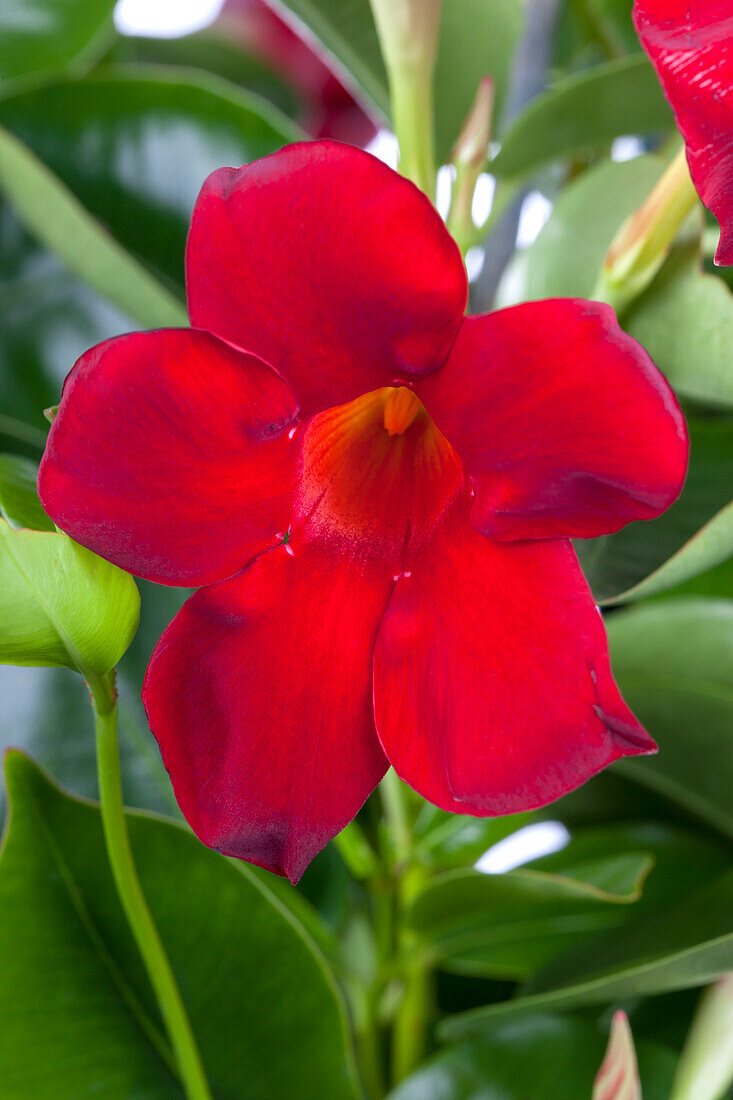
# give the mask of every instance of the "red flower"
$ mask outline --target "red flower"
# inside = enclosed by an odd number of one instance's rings
[[[685,140],[691,176],[700,197],[720,222],[721,237],[716,256],[718,264],[733,264],[733,8],[730,0],[634,0],[634,22],[641,41],[655,68],[675,114],[678,126]]]
[[[460,255],[431,204],[414,186],[364,152],[327,142],[296,145],[239,170],[222,168],[207,179],[193,215],[187,258],[191,329],[128,335],[97,346],[80,359],[67,380],[41,469],[39,492],[52,518],[78,541],[140,576],[167,584],[203,585],[165,631],[148,668],[143,699],[183,812],[204,843],[298,879],[316,852],[353,817],[391,763],[418,792],[447,810],[486,816],[545,805],[621,756],[649,752],[655,747],[622,700],[611,677],[604,628],[567,537],[599,535],[662,512],[679,493],[688,460],[685,424],[671,391],[642,348],[619,329],[609,307],[576,299],[535,302],[480,317],[463,318],[468,288]]]

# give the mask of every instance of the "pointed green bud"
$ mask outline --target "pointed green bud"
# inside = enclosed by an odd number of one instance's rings
[[[701,998],[680,1058],[670,1100],[718,1100],[727,1095],[733,1079],[733,975],[728,975],[708,988]]]
[[[479,177],[486,166],[491,135],[494,100],[494,80],[486,75],[480,80],[475,99],[462,127],[451,154],[451,162],[455,169],[455,178],[453,183],[450,208],[447,220],[447,227],[464,254],[471,245],[476,234],[476,228],[472,215],[473,197]]]
[[[620,312],[646,289],[666,258],[676,235],[697,203],[698,197],[691,180],[685,152],[683,147],[670,164],[645,201],[620,228],[609,249],[593,297],[597,300],[606,301]]]
[[[492,128],[493,112],[495,96],[495,85],[492,77],[486,75],[480,80],[476,95],[451,153],[450,161],[455,165],[469,167],[479,173],[483,170],[487,161]]]

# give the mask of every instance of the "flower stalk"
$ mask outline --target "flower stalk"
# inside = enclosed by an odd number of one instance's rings
[[[411,901],[425,883],[428,873],[426,868],[417,863],[412,863],[405,871],[398,885],[397,898],[398,912],[400,917],[397,949],[403,965],[404,992],[395,1014],[392,1038],[392,1077],[395,1084],[407,1077],[424,1061],[427,1052],[429,1029],[434,1012],[434,999],[433,978],[431,965],[420,950],[420,945],[415,936],[405,925],[404,914]]]
[[[684,148],[681,148],[644,202],[621,227],[608,251],[592,298],[612,305],[619,314],[646,289],[663,263],[678,231],[698,202],[698,197],[691,179]]]
[[[211,1100],[211,1094],[188,1016],[169,961],[141,887],[132,853],[124,814],[119,759],[116,693],[113,673],[106,677],[84,671],[92,696],[96,735],[98,780],[103,828],[109,861],[118,895],[156,996],[174,1052],[183,1087],[188,1100]]]
[[[410,179],[431,198],[435,198],[436,172],[434,145],[433,78],[438,39],[441,0],[371,0],[372,8],[388,77],[393,126],[399,143],[401,173]]]
[[[394,770],[390,768],[379,786],[394,855],[392,871],[395,881],[395,938],[394,949],[403,984],[403,992],[395,1012],[392,1031],[392,1079],[395,1084],[407,1077],[425,1058],[429,1024],[432,1013],[433,983],[429,965],[421,953],[415,936],[405,925],[405,913],[412,900],[422,887],[428,875],[428,870],[415,859],[411,824],[405,797],[405,788]]]

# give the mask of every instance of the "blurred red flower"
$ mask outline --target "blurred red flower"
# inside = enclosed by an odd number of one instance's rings
[[[621,756],[653,751],[654,745],[622,700],[611,676],[604,627],[568,538],[602,535],[664,511],[679,493],[688,463],[685,423],[669,386],[639,345],[620,330],[610,307],[577,299],[534,302],[482,316],[463,318],[468,287],[460,254],[430,202],[414,186],[366,153],[332,142],[294,145],[239,170],[224,168],[208,177],[194,211],[186,256],[191,329],[128,335],[107,342],[82,355],[66,382],[38,480],[48,514],[71,536],[124,568],[159,583],[201,587],[167,628],[152,658],[142,694],[183,812],[204,843],[297,879],[316,852],[355,815],[390,763],[417,791],[445,810],[488,816],[529,809],[557,798]]]
[[[678,126],[685,140],[691,176],[700,197],[721,224],[721,237],[716,256],[718,264],[733,264],[733,7],[730,0],[634,0],[634,22],[641,41],[654,66],[673,109]]]
[[[228,40],[236,43],[246,52],[267,63],[295,92],[302,104],[303,114],[299,121],[308,134],[315,138],[331,138],[359,146],[366,146],[377,133],[377,124],[338,77],[329,58],[312,36],[307,40],[299,34],[264,0],[227,0],[217,23],[226,34]]]

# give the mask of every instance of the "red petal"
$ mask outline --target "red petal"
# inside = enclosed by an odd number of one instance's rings
[[[325,141],[293,145],[241,169],[221,168],[207,179],[194,210],[187,252],[188,297],[192,322],[264,357],[289,380],[305,414],[334,406],[405,376],[416,377],[436,369],[446,357],[460,323],[467,296],[467,284],[460,254],[431,203],[417,188],[370,155],[346,145]]]
[[[568,792],[619,757],[653,751],[655,746],[622,700],[611,676],[604,627],[570,544],[564,540],[507,544],[489,542],[469,524],[466,505],[461,503],[419,555],[410,574],[399,579],[376,641],[374,664],[376,722],[383,749],[398,773],[424,797],[447,811],[495,816],[539,807]]]
[[[375,732],[371,688],[371,658],[376,632],[393,584],[389,577],[332,554],[296,543],[292,557],[284,546],[262,556],[244,574],[195,593],[165,632],[149,665],[143,696],[151,727],[159,743],[181,809],[197,835],[207,845],[298,880],[311,859],[354,816],[387,769]]]
[[[730,0],[635,0],[634,21],[641,41],[655,68],[675,114],[677,124],[685,140],[692,179],[703,202],[715,215],[721,225],[721,237],[716,256],[718,264],[733,264],[733,11]]]
[[[534,302],[465,320],[448,362],[438,374],[421,382],[417,390],[437,425],[455,447],[478,488],[472,520],[485,535],[502,540],[553,537],[591,537],[615,531],[633,520],[649,519],[663,512],[679,495],[687,468],[688,444],[684,420],[671,389],[641,346],[620,329],[609,306],[580,300],[560,299]]]
[[[297,417],[297,408],[285,383],[260,359],[233,349],[207,333],[187,329],[128,335],[102,343],[82,356],[65,382],[60,410],[53,423],[39,477],[39,494],[48,513],[64,531],[105,558],[142,577],[164,584],[201,585],[230,576],[263,550],[288,524],[293,467],[288,429]]]

